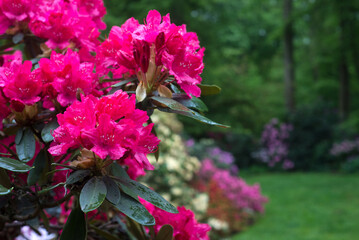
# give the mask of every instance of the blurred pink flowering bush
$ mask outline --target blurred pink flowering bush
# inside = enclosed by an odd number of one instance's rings
[[[288,142],[289,134],[293,127],[289,124],[283,123],[279,123],[278,119],[272,119],[265,127],[264,131],[262,132],[261,143],[263,147],[260,151],[256,153],[256,157],[265,163],[270,167],[276,167],[280,164],[283,169],[285,170],[294,168],[294,163],[288,157]]]
[[[196,186],[201,191],[208,191],[210,195],[210,201],[209,208],[207,213],[208,217],[213,217],[219,219],[228,223],[230,232],[240,231],[247,225],[253,222],[253,221],[259,214],[264,212],[264,204],[269,200],[261,194],[260,186],[257,184],[250,186],[242,179],[233,175],[227,170],[216,167],[211,159],[204,159],[197,176]]]

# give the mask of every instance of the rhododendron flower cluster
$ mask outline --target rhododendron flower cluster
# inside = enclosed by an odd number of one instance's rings
[[[148,14],[144,24],[140,24],[136,19],[132,18],[128,19],[120,28],[116,26],[112,28],[108,38],[101,45],[97,52],[97,62],[102,68],[103,74],[107,74],[110,66],[115,76],[121,76],[125,74],[137,74],[140,84],[136,92],[141,95],[143,90],[148,94],[155,90],[159,91],[160,95],[168,95],[168,89],[165,82],[169,76],[173,76],[175,80],[184,91],[189,95],[200,96],[200,88],[196,85],[202,81],[200,75],[204,67],[203,62],[204,48],[200,48],[199,42],[196,34],[192,32],[187,32],[185,25],[177,26],[171,22],[169,14],[162,17],[160,13],[155,10],[151,10]]]
[[[192,211],[183,207],[178,207],[178,213],[175,214],[164,211],[141,199],[141,201],[145,206],[150,213],[155,217],[156,223],[154,227],[156,234],[160,230],[163,225],[168,224],[172,226],[174,231],[173,234],[173,240],[207,240],[209,239],[208,235],[207,235],[211,228],[208,224],[204,224],[198,223]]]
[[[5,55],[3,64],[0,68],[0,92],[1,90],[0,103],[1,111],[0,118],[3,119],[7,117],[11,110],[21,113],[26,105],[33,105],[43,99],[43,108],[51,108],[58,103],[62,106],[67,106],[76,100],[78,92],[86,95],[91,93],[100,95],[96,88],[98,84],[98,80],[96,76],[93,72],[94,67],[93,63],[84,62],[80,64],[80,59],[78,53],[69,49],[65,55],[53,52],[50,59],[42,58],[39,63],[39,68],[32,70],[32,65],[31,61],[21,61],[21,56],[17,52],[13,55]],[[6,101],[11,103],[9,107],[6,105]]]
[[[63,106],[67,106],[76,100],[77,93],[78,89],[83,94],[87,95],[91,93],[96,94],[100,94],[95,91],[98,81],[96,74],[93,73],[94,65],[93,63],[85,62],[80,63],[80,58],[77,52],[74,52],[70,48],[65,55],[52,52],[50,59],[42,58],[39,62],[40,67],[38,70],[40,77],[44,85],[44,91],[48,100],[54,100],[50,98],[56,97],[57,101]]]
[[[53,134],[55,144],[48,151],[55,156],[59,156],[65,154],[67,150],[81,147],[91,150],[102,159],[106,159],[108,157],[113,160],[117,160],[121,159],[121,162],[129,167],[129,174],[134,178],[144,174],[144,169],[153,170],[153,166],[149,162],[146,155],[156,150],[159,141],[151,132],[153,124],[143,126],[148,119],[147,113],[141,110],[135,109],[135,99],[134,95],[128,99],[128,94],[119,90],[114,95],[105,96],[99,99],[91,95],[87,97],[83,97],[81,101],[75,102],[62,114],[58,114],[58,122],[60,127],[55,130]]]
[[[77,0],[73,1],[57,0],[37,0],[33,1],[27,0],[0,0],[0,34],[3,34],[10,27],[24,31],[28,28],[34,35],[49,40],[45,43],[48,47],[53,49],[58,48],[62,49],[69,46],[70,42],[74,43],[78,47],[83,47],[89,50],[94,51],[99,42],[98,38],[100,34],[99,29],[103,30],[107,27],[101,18],[107,13],[102,0]]]

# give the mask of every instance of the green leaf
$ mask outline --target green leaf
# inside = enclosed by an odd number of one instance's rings
[[[104,175],[103,180],[106,186],[107,190],[107,192],[106,199],[110,202],[115,205],[118,203],[119,203],[121,195],[119,187],[110,177]]]
[[[111,166],[111,171],[114,176],[125,179],[130,179],[130,178],[125,169],[118,164],[117,163],[113,163]]]
[[[112,174],[120,179],[129,180],[131,180],[126,171],[119,165],[117,163],[113,163],[111,166],[111,170]],[[127,194],[131,196],[133,198],[137,200],[138,200],[138,195],[136,194],[129,188],[125,185],[121,185],[121,189]]]
[[[123,80],[111,86],[111,88],[115,88],[124,86],[125,85],[130,82],[134,81],[134,79],[126,79],[128,80]]]
[[[70,214],[67,220],[62,233],[60,237],[60,240],[86,240],[87,238],[87,227],[84,213],[82,212],[80,208],[76,207],[78,208],[73,209]]]
[[[83,179],[91,174],[91,171],[89,170],[76,170],[67,177],[66,182],[67,185],[76,183],[77,182],[82,181]]]
[[[115,163],[114,162],[112,170],[114,168],[117,170],[114,170],[120,172],[118,180],[120,184],[121,189],[125,192],[131,196],[136,195],[134,196],[139,196],[147,201],[160,208],[168,212],[174,213],[178,213],[178,211],[176,207],[175,207],[166,200],[159,194],[134,180],[130,179],[125,171],[122,167]],[[118,169],[121,168],[122,170]]]
[[[5,186],[0,185],[0,197],[2,195],[6,195],[10,193],[11,192],[13,188],[10,188],[10,189],[3,187]]]
[[[146,226],[155,224],[155,219],[140,202],[136,200],[124,193],[121,193],[121,198],[118,204],[115,205],[116,208],[130,218],[139,223]]]
[[[216,85],[209,85],[199,84],[197,85],[201,90],[201,96],[216,95],[220,93],[221,92],[221,88]]]
[[[172,226],[167,224],[165,225],[163,225],[157,234],[154,240],[172,240],[173,238],[173,233],[174,231]]]
[[[114,235],[113,235],[107,231],[105,231],[93,225],[89,226],[96,231],[95,232],[104,238],[104,239],[109,240],[119,240],[121,239]]]
[[[113,79],[113,74],[110,70],[108,74],[108,75],[110,79]]]
[[[27,182],[29,186],[36,184],[36,182],[45,174],[43,174],[45,167],[47,163],[47,155],[45,151],[47,150],[43,149],[42,149],[35,158],[33,166],[34,168],[30,170],[30,171],[27,178]]]
[[[159,103],[158,111],[159,110],[165,112],[175,113],[190,117],[199,121],[207,124],[225,128],[228,128],[229,126],[224,125],[217,123],[190,109],[178,102],[172,99],[160,97],[151,97],[155,102]],[[168,107],[167,109],[160,105],[164,105]]]
[[[45,125],[41,132],[41,136],[44,142],[49,142],[53,141],[53,137],[51,133],[53,130],[59,127],[59,125],[56,118],[54,120]]]
[[[10,180],[9,175],[4,169],[0,168],[0,184],[7,188],[11,188],[12,184]]]
[[[1,168],[15,172],[27,172],[33,168],[29,166],[24,163],[14,159],[4,157],[0,157],[0,168]]]
[[[18,130],[15,137],[15,144],[18,145],[21,141],[23,136],[24,130],[25,129],[22,128],[18,129]]]
[[[133,180],[129,180],[131,181],[120,181],[120,187],[125,186],[129,189],[135,194],[139,196],[159,208],[172,213],[178,213],[178,211],[176,207],[175,207],[166,200],[159,194],[143,185]]]
[[[20,32],[18,33],[12,37],[12,40],[14,44],[18,44],[19,43],[23,40],[24,36],[24,34]]]
[[[63,186],[66,184],[63,182],[61,182],[55,185],[51,186],[50,186],[39,191],[38,192],[39,195],[44,194],[58,187]]]
[[[105,198],[107,193],[107,189],[105,184],[101,178],[97,177],[93,177],[85,184],[81,191],[80,196],[80,204],[82,211],[86,213],[96,209],[102,204]]]
[[[208,110],[208,108],[203,101],[198,98],[194,97],[191,98],[193,99],[189,99],[179,100],[180,104],[181,103],[185,106],[189,108],[197,110],[201,112],[207,112]]]
[[[177,101],[176,101],[173,99],[162,97],[158,97],[154,96],[150,98],[156,102],[161,104],[157,105],[157,106],[164,107],[161,105],[163,105],[173,110],[180,111],[185,111],[183,112],[191,111],[191,110]]]
[[[34,136],[32,132],[29,128],[26,128],[23,133],[23,135],[19,144],[16,144],[16,151],[20,160],[24,162],[26,162],[30,161],[33,157],[35,153],[36,145],[36,141]]]

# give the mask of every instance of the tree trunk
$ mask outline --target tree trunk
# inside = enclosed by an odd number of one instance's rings
[[[295,79],[294,72],[294,58],[293,54],[294,50],[293,45],[293,37],[294,39],[293,26],[291,18],[293,4],[293,0],[284,0],[284,6],[283,11],[285,24],[284,35],[284,74],[285,96],[285,101],[286,107],[289,112],[293,112],[295,107],[294,91],[295,91],[294,83]]]
[[[349,72],[348,68],[347,55],[347,43],[349,35],[348,34],[348,22],[347,15],[348,11],[347,4],[345,1],[338,0],[336,3],[339,11],[338,13],[339,17],[339,25],[340,29],[339,42],[339,81],[340,85],[339,92],[339,110],[341,119],[344,120],[349,116],[350,92]]]

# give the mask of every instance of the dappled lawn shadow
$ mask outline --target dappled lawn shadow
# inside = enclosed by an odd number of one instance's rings
[[[264,240],[289,240],[287,239],[300,240],[349,240],[356,239],[359,235],[359,192],[358,188],[359,182],[359,175],[346,175],[322,173],[297,173],[287,174],[267,174],[252,176],[246,178],[250,183],[259,182],[264,195],[269,196],[269,201],[266,207],[266,212],[262,218],[253,226],[242,233],[233,237],[236,240],[255,240],[259,239]]]

